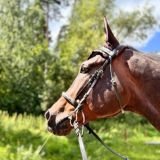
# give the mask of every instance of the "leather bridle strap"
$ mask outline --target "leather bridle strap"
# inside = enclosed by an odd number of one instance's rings
[[[66,99],[66,101],[72,105],[73,107],[74,105],[75,110],[72,112],[75,112],[79,110],[80,110],[83,105],[83,104],[91,91],[94,87],[101,76],[102,76],[103,72],[104,69],[107,64],[108,66],[109,60],[105,60],[105,61],[101,67],[96,71],[95,72],[88,82],[89,88],[82,98],[79,102],[76,102],[76,98],[74,99],[69,96],[68,96],[66,92],[62,92],[62,96]],[[71,116],[70,114],[69,117]]]
[[[83,160],[87,160],[87,155],[84,144],[83,140],[83,136],[81,131],[80,131],[78,122],[75,121],[73,125],[73,126],[78,137],[78,140],[79,144],[82,157]]]
[[[122,102],[122,98],[118,90],[116,81],[115,80],[115,73],[113,72],[112,65],[112,57],[109,57],[110,61],[110,65],[109,63],[110,68],[111,82],[114,89],[114,92],[118,102],[120,108],[122,113],[124,113],[123,105]]]
[[[89,134],[92,134],[105,148],[112,153],[117,156],[123,159],[124,160],[130,160],[128,158],[122,155],[111,148],[106,144],[105,144],[99,136],[94,132],[92,128],[90,128],[89,124],[86,124],[84,125],[89,132]]]
[[[104,143],[100,137],[94,132],[92,128],[89,127],[89,124],[86,124],[84,125],[87,130],[88,130],[89,134],[92,134],[105,148],[106,149],[118,157],[124,160],[129,160],[129,158],[128,158],[123,155],[122,155],[111,148],[105,143]],[[78,140],[79,144],[82,157],[82,160],[88,160],[87,158],[87,154],[85,148],[83,140],[83,135],[80,130],[79,127],[79,126],[78,122],[75,121],[73,125],[74,128],[77,136],[78,136]]]
[[[75,109],[78,105],[79,104],[75,101],[77,100],[75,100],[69,96],[64,92],[62,92],[62,96],[66,99],[64,100],[68,100],[66,101],[71,104],[73,106],[74,106]]]
[[[121,110],[121,113],[125,113],[124,112],[122,101],[122,98],[118,90],[116,81],[115,80],[115,73],[113,72],[112,65],[112,59],[115,57],[126,48],[128,47],[123,47],[121,51],[119,51],[118,47],[119,49],[120,45],[116,47],[113,51],[108,49],[109,48],[104,47],[104,46],[99,49],[104,53],[109,55],[109,59],[110,63],[109,64],[110,70],[111,80],[112,86],[113,86],[116,97]]]
[[[83,97],[81,101],[78,103],[76,100],[76,98],[74,99],[69,96],[68,96],[66,92],[62,92],[62,95],[67,101],[69,103],[73,106],[74,106],[75,110],[77,110],[84,104],[82,104],[85,100],[89,94],[89,93],[96,83],[103,73],[105,67],[109,64],[110,66],[110,70],[112,86],[114,87],[114,89],[118,102],[122,112],[123,114],[123,110],[122,103],[120,95],[118,91],[116,82],[114,80],[114,76],[112,68],[112,59],[120,53],[121,51],[118,50],[119,46],[118,46],[112,51],[105,47],[101,47],[100,49],[96,50],[93,51],[96,52],[101,52],[107,55],[109,55],[109,59],[108,60],[106,59],[104,63],[93,75],[89,81],[89,84],[91,81],[91,86],[90,86],[88,91],[87,92]],[[124,46],[123,50],[125,48]]]

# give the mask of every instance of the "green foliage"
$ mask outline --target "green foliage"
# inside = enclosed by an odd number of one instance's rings
[[[46,77],[47,63],[52,60],[48,50],[48,43],[45,39],[45,35],[44,31],[45,21],[44,13],[38,0],[32,2],[23,0],[9,1],[4,1],[0,0],[0,6],[2,11],[0,14],[0,30],[1,34],[0,47],[0,85],[1,83],[0,92],[0,107],[5,110],[7,109],[10,113],[15,112],[24,113],[22,112],[35,113],[40,113],[42,109],[41,108],[41,104],[43,100],[43,94],[45,90]]]
[[[61,66],[58,59],[49,51],[48,46],[47,28],[46,10],[47,2],[45,0],[45,4],[40,0],[28,1],[24,0],[6,1],[0,0],[0,32],[1,36],[0,43],[0,97],[0,108],[4,110],[8,110],[9,113],[17,112],[18,113],[28,113],[39,114],[46,109],[47,105],[48,105],[57,99],[60,93],[64,88],[65,83],[60,76],[63,75],[64,70],[61,70]],[[71,75],[69,74],[68,76],[65,74],[67,80]],[[52,1],[52,5],[55,5],[56,1]],[[58,75],[60,70],[62,74]],[[51,1],[48,1],[49,4]]]
[[[57,47],[57,50],[59,50],[62,63],[66,65],[69,69],[73,70],[73,69],[77,68],[77,64],[79,64],[82,60],[86,59],[88,55],[98,44],[102,43],[103,19],[104,13],[106,12],[109,14],[111,12],[113,5],[112,1],[109,0],[104,3],[104,5],[100,5],[98,0],[93,0],[95,1],[76,1],[74,9],[73,14],[70,21],[70,25],[68,27],[61,31],[61,35],[59,37],[59,43]],[[105,8],[109,8],[107,10],[107,12]]]
[[[45,130],[46,126],[44,123],[44,118],[40,116],[38,117],[34,117],[30,115],[20,115],[14,114],[10,116],[5,112],[0,112],[0,133],[1,137],[0,142],[0,159],[3,160],[71,160],[81,160],[81,157],[76,135],[73,133],[66,137],[58,137],[51,134]],[[107,120],[100,120],[91,124],[91,125],[105,142],[110,146],[117,151],[126,155],[131,159],[138,160],[158,160],[160,153],[159,145],[150,145],[146,142],[160,142],[160,133],[157,131],[150,125],[146,123],[142,125],[139,123],[134,124],[127,121],[123,122],[119,122],[114,119]],[[84,136],[84,140],[88,155],[89,159],[98,160],[119,159],[109,152],[105,150],[101,144],[95,140],[93,136],[89,135],[85,131]],[[136,119],[140,117],[135,115],[127,114],[127,120],[130,116],[130,118]],[[49,139],[43,149],[42,146],[47,139]]]

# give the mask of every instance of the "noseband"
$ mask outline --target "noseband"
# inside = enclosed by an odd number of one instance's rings
[[[97,69],[94,73],[90,78],[88,82],[85,86],[81,91],[80,94],[88,85],[88,89],[87,92],[83,95],[82,99],[78,102],[76,100],[77,98],[74,99],[69,96],[66,92],[62,92],[62,95],[68,103],[75,107],[74,111],[69,114],[68,117],[70,121],[71,126],[73,126],[75,130],[78,137],[80,148],[83,160],[87,160],[87,156],[84,145],[82,137],[83,135],[80,130],[79,128],[79,124],[77,120],[77,115],[79,111],[81,111],[83,119],[83,124],[92,135],[108,150],[117,156],[125,160],[129,160],[126,157],[118,153],[113,150],[103,142],[97,134],[90,128],[88,124],[84,124],[85,122],[85,117],[82,108],[89,94],[94,87],[98,81],[103,75],[104,70],[108,64],[110,67],[111,83],[113,88],[118,102],[120,107],[121,112],[124,113],[122,103],[121,97],[118,91],[117,86],[115,79],[114,73],[112,69],[112,59],[114,58],[126,48],[128,48],[124,46],[118,46],[112,51],[107,48],[103,47],[102,47],[99,49],[92,51],[95,52],[99,52],[103,54],[104,55],[108,55],[101,67]],[[73,113],[76,113],[76,118],[73,122]],[[120,50],[118,49],[121,48]]]

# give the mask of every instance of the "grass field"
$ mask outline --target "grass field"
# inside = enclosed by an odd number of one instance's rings
[[[43,116],[36,117],[27,115],[14,115],[10,116],[4,112],[0,112],[0,160],[81,160],[81,157],[77,140],[77,139],[73,131],[68,137],[58,137],[53,135],[46,131],[46,127],[45,122]],[[97,132],[107,144],[120,153],[128,156],[132,160],[160,160],[160,144],[148,144],[148,142],[160,142],[160,133],[147,123],[143,123],[143,125],[137,120],[139,117],[134,115],[130,121],[126,118],[122,122],[115,119],[113,120],[103,120],[94,122],[93,121],[91,125],[95,128]],[[119,159],[107,151],[90,135],[85,132],[84,139],[89,159],[90,160],[119,160]],[[41,146],[48,137],[49,139],[45,146],[41,151]],[[130,117],[130,114],[126,116]],[[136,120],[135,122],[134,117]]]

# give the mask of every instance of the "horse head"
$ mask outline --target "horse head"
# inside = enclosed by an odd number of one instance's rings
[[[103,49],[95,50],[93,51],[87,60],[82,63],[79,73],[70,87],[58,100],[58,101],[49,108],[45,114],[45,116],[48,122],[48,130],[53,133],[59,135],[68,135],[72,128],[72,123],[76,120],[80,125],[85,124],[96,119],[101,118],[111,117],[120,113],[122,109],[124,109],[127,104],[129,97],[129,95],[126,88],[128,87],[124,77],[127,76],[126,70],[124,69],[126,64],[124,60],[125,57],[122,56],[125,51],[125,47],[119,45],[118,41],[113,34],[105,17],[104,21],[105,37],[106,37],[105,42]],[[111,55],[107,54],[110,51],[117,55],[111,62]],[[112,86],[115,84],[117,86]]]

